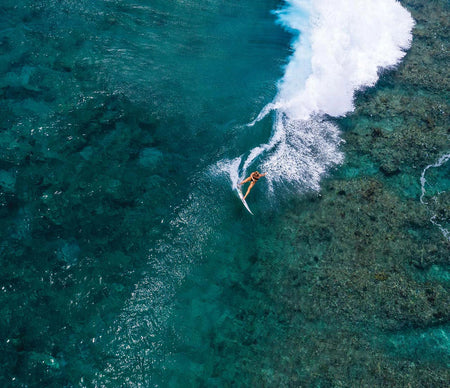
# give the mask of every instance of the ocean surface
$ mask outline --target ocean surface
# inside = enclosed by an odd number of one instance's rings
[[[1,0],[0,13],[0,387],[446,387],[450,378],[450,87],[449,56],[450,6],[448,0],[102,0]],[[265,172],[246,199],[255,216],[247,213],[234,189],[254,170]]]

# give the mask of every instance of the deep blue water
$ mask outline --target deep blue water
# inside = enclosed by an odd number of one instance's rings
[[[449,203],[448,82],[444,71],[448,58],[448,2],[388,1],[353,3],[349,1],[161,1],[157,0],[61,1],[3,0],[0,5],[0,284],[0,386],[196,387],[200,386],[443,386],[449,377]],[[255,169],[266,172],[247,199],[256,216],[248,215],[232,187]]]

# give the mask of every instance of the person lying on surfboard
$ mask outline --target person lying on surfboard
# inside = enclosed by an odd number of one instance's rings
[[[250,176],[240,183],[240,185],[242,185],[246,183],[251,181],[251,182],[244,197],[243,196],[244,201],[245,199],[257,181],[262,177],[266,175],[266,173],[262,174],[257,171],[255,171],[251,173]]]

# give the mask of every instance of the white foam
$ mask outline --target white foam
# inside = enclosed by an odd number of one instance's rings
[[[280,183],[284,181],[296,183],[301,183],[302,188],[308,190],[319,190],[319,181],[330,165],[342,162],[344,156],[336,149],[340,141],[338,129],[331,123],[319,117],[307,121],[303,120],[293,120],[281,112],[277,112],[275,120],[275,134],[283,134],[273,138],[270,144],[274,143],[263,162],[260,170],[269,172],[271,189],[274,183]]]
[[[274,102],[292,119],[307,119],[313,114],[327,114],[333,116],[341,116],[354,109],[353,98],[355,90],[374,85],[378,79],[380,69],[396,65],[405,55],[405,51],[411,44],[411,30],[414,23],[409,13],[395,0],[315,0],[311,2],[288,0],[289,6],[279,13],[279,19],[282,24],[299,35],[293,43],[294,52],[286,68],[284,76],[279,85],[279,92]],[[308,15],[308,23],[304,17]]]
[[[427,181],[425,177],[428,169],[433,168],[439,168],[450,160],[450,154],[445,154],[439,158],[439,159],[436,163],[426,166],[422,172],[420,180],[421,184],[421,191],[420,202],[426,205],[429,203],[424,201],[424,197],[426,194],[426,187]],[[448,230],[437,221],[437,215],[433,214],[430,220],[434,225],[438,227],[443,234],[446,239],[450,241],[450,231]],[[432,198],[436,201],[436,196]],[[438,193],[438,195],[440,194],[442,193]]]
[[[276,111],[272,136],[268,143],[259,146],[252,150],[244,165],[244,170],[258,158],[262,170],[269,173],[267,178],[271,184],[284,180],[299,184],[303,188],[318,189],[321,178],[331,166],[342,162],[343,156],[339,149],[340,140],[338,128],[324,117],[330,116],[337,117],[342,116],[354,109],[353,101],[355,91],[375,85],[381,70],[394,66],[402,59],[411,43],[412,36],[411,32],[414,22],[409,13],[396,0],[286,0],[286,6],[277,12],[279,22],[296,36],[292,43],[293,53],[285,69],[285,73],[278,85],[278,92],[273,101],[265,107],[254,121],[248,125],[253,125],[272,111]]]
[[[427,182],[425,177],[426,173],[429,168],[436,168],[440,167],[448,161],[450,160],[450,154],[443,154],[445,155],[441,156],[437,162],[433,164],[427,165],[422,172],[420,180],[421,184],[421,191],[420,202],[424,204],[426,204],[423,199],[425,195],[426,191],[426,190],[425,186]]]
[[[240,181],[242,181],[242,178],[240,174],[240,169],[239,167],[242,161],[242,156],[239,157],[232,160],[221,160],[215,165],[210,166],[208,173],[211,175],[216,176],[222,175],[224,173],[229,176],[231,181],[231,185],[233,189],[237,188]]]

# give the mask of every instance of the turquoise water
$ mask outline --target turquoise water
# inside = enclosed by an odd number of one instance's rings
[[[449,280],[448,81],[448,2],[382,1],[358,5],[351,2],[213,1],[2,1],[0,8],[0,256],[0,357],[2,386],[196,387],[209,386],[444,386],[449,379]],[[255,169],[269,173],[253,189],[247,201],[256,216],[248,215],[232,188],[240,179]],[[374,22],[383,34],[372,34]]]

